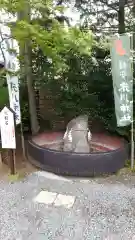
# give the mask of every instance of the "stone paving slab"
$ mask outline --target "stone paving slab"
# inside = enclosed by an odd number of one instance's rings
[[[123,184],[122,182],[118,182],[113,180],[113,184],[106,180],[99,181],[101,179],[68,179],[40,171],[31,174],[23,180],[13,184],[6,182],[0,182],[0,240],[71,240],[120,240],[135,240],[135,192],[134,183]]]

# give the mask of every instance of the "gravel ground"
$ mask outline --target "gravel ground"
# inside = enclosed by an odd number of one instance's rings
[[[5,181],[0,181],[0,240],[82,240],[101,240],[126,240],[130,239],[131,240],[135,239],[135,178],[131,183],[131,179],[126,182],[118,181],[115,177],[109,178],[112,180],[102,179],[87,180],[83,179],[67,179],[47,173],[43,173],[39,171],[31,174],[21,181],[12,184]],[[42,191],[48,191],[60,194],[73,196],[75,201],[71,208],[67,208],[62,205],[56,207],[54,203],[48,205],[43,203],[34,202],[33,199]]]

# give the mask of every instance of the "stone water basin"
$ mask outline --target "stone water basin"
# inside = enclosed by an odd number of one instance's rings
[[[44,132],[28,140],[27,154],[29,161],[38,167],[42,168],[44,170],[52,172],[58,174],[62,175],[75,176],[87,177],[96,175],[107,174],[111,174],[116,172],[120,169],[124,167],[125,163],[128,158],[128,143],[123,139],[119,137],[111,136],[107,133],[101,134],[92,134],[91,149],[93,150],[89,153],[84,153],[66,152],[62,151],[63,138],[64,132]]]

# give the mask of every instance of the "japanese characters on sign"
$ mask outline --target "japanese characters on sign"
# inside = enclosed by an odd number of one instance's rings
[[[18,78],[17,76],[12,76],[8,74],[7,75],[8,91],[9,91],[10,107],[15,113],[15,116],[16,124],[19,124],[21,122],[20,109],[19,94]]]
[[[16,54],[10,53],[8,55],[8,59],[6,59],[6,67],[11,73],[12,74],[7,74],[7,80],[9,95],[10,104],[10,108],[15,112],[15,116],[16,124],[20,124],[21,120],[20,108],[19,91],[19,87],[18,76],[13,74],[14,72],[18,70],[18,61],[15,55]]]
[[[132,68],[131,64],[132,64],[131,60],[130,49],[130,37],[127,35],[121,35],[123,36],[113,38],[111,48],[112,69],[113,83],[114,90],[115,108],[117,123],[118,126],[124,126],[128,125],[132,122],[133,118],[133,75]]]
[[[2,111],[0,113],[0,128],[1,136],[2,148],[11,149],[16,149],[16,143],[15,132],[14,117],[14,113],[11,111],[6,107],[4,107]]]
[[[16,74],[16,73],[19,69],[19,60],[17,59],[17,55],[19,52],[19,47],[15,39],[13,39],[9,36],[11,36],[11,32],[9,27],[6,27],[5,31],[2,27],[1,35],[3,40],[1,45],[2,53],[0,53],[2,56],[5,67],[8,71],[7,76],[7,81],[9,94],[10,108],[15,112],[16,124],[19,124],[21,121],[20,107],[19,94],[19,86],[18,77]],[[5,33],[6,31],[6,35]]]
[[[120,121],[123,122],[127,121],[131,122],[132,120],[132,108],[133,102],[131,98],[130,97],[130,91],[131,93],[132,89],[130,89],[130,86],[128,81],[130,81],[130,78],[129,80],[126,71],[127,73],[127,64],[124,60],[123,63],[120,59],[119,64],[120,77],[121,77],[123,82],[120,85],[119,90],[118,88],[120,95],[120,109],[122,113],[123,113],[121,118]]]

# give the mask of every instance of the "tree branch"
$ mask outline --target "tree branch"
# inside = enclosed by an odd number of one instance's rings
[[[108,7],[114,9],[112,10],[118,11],[119,2],[114,3],[110,4],[109,5],[107,0],[99,0],[100,2],[104,4]]]

